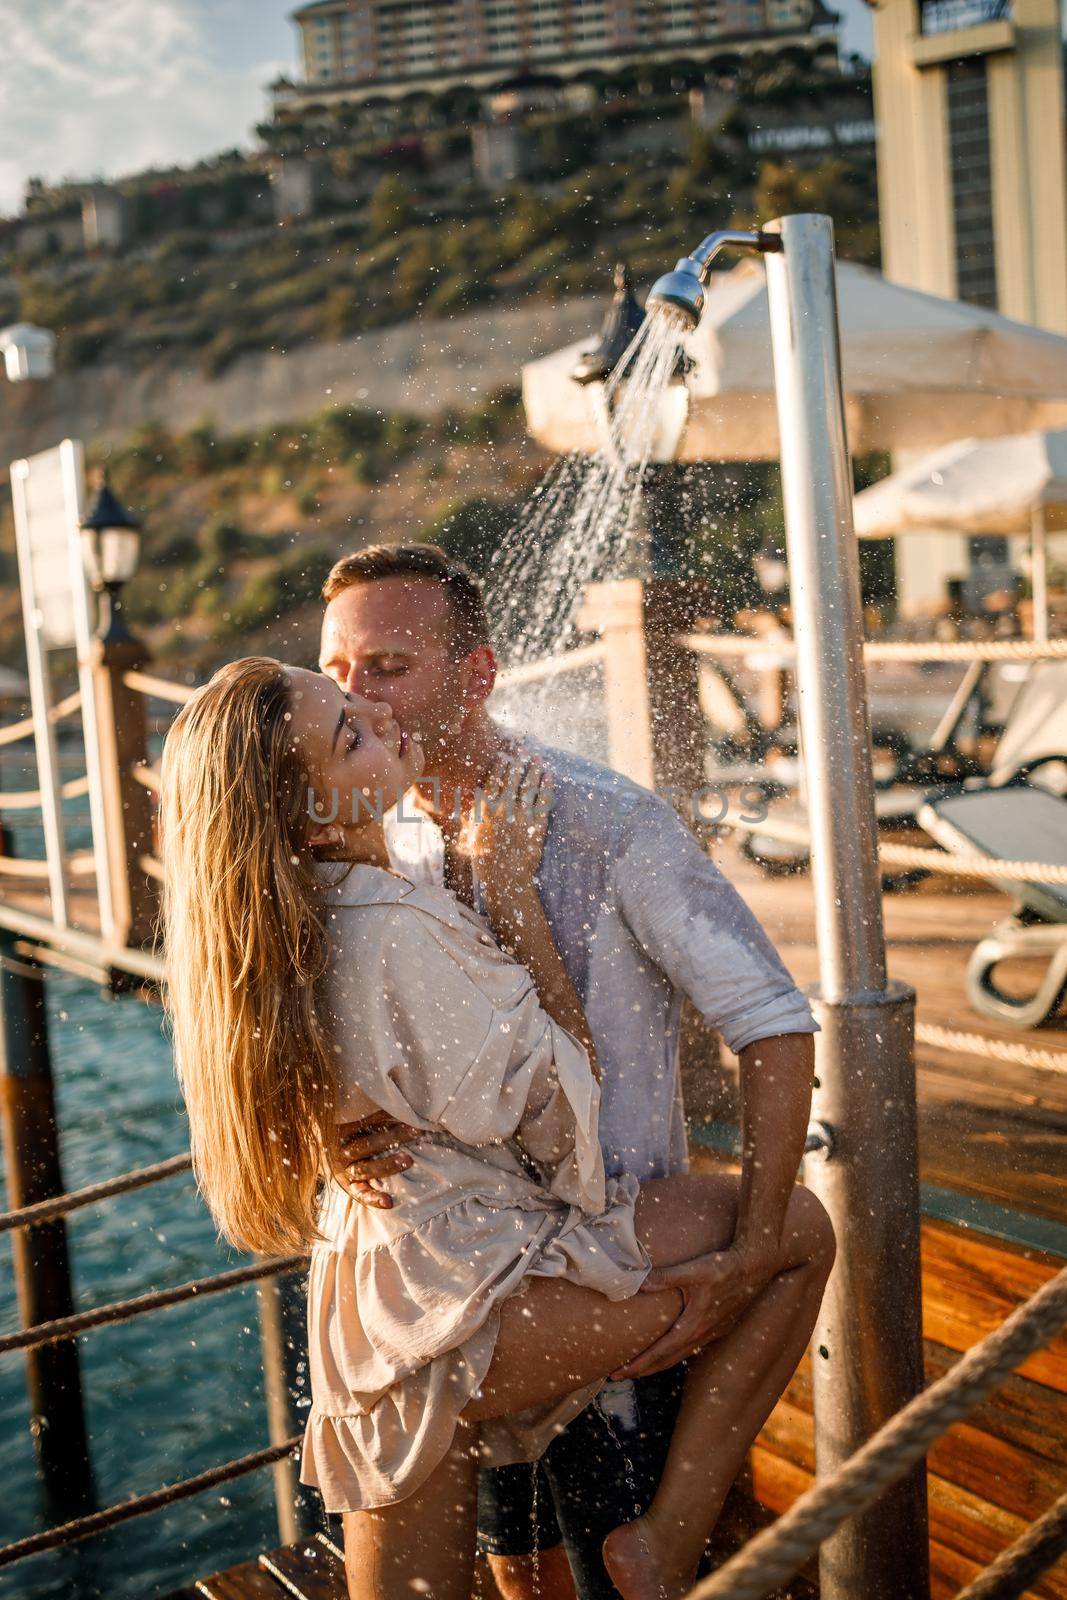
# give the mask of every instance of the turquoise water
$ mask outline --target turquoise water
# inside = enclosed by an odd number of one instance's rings
[[[102,1507],[186,1477],[268,1443],[254,1285],[206,1300],[146,1315],[127,1324],[91,1331],[78,1341],[98,1504]],[[186,1150],[187,1131],[160,1011],[133,998],[105,1000],[94,986],[58,973],[45,980],[65,1187],[69,1190]],[[146,1600],[278,1543],[270,1468],[65,1550],[43,1554],[0,1571],[0,1595],[27,1600]],[[67,1221],[77,1309],[128,1297],[237,1265],[245,1259],[220,1246],[191,1176],[183,1175],[76,1213]],[[0,1503],[0,1545],[49,1526],[37,1479],[22,1355],[0,1356],[0,1421],[6,1489]],[[17,1329],[10,1241],[0,1236],[0,1330]],[[40,854],[39,830],[19,828],[18,852]],[[3,761],[3,788],[16,788],[29,778]]]
[[[194,1473],[267,1443],[254,1286],[204,1301],[149,1314],[128,1324],[91,1331],[79,1341],[84,1391],[99,1505],[107,1505]],[[135,1000],[107,1001],[85,983],[59,975],[48,978],[49,1015],[65,1184],[69,1189],[161,1159],[187,1148],[187,1133],[159,1012]],[[277,1542],[269,1469],[59,1553],[39,1555],[0,1573],[0,1592],[34,1600],[161,1595],[193,1575],[202,1575]],[[68,1222],[77,1309],[167,1286],[239,1263],[241,1259],[216,1244],[213,1226],[189,1176],[184,1175],[76,1213]],[[6,1483],[0,1515],[0,1542],[6,1543],[43,1527],[21,1356],[0,1357],[0,1398]],[[0,1312],[4,1332],[17,1327],[9,1243],[0,1239]]]

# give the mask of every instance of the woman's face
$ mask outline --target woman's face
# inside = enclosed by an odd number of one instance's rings
[[[290,695],[291,722],[296,749],[309,775],[309,815],[347,829],[364,827],[373,817],[391,808],[423,771],[423,756],[418,738],[401,731],[388,706],[343,690],[324,674],[293,668]]]

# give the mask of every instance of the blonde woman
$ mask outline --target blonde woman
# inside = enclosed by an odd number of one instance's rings
[[[254,657],[224,668],[182,708],[167,740],[161,780],[169,1007],[198,1180],[222,1233],[239,1247],[263,1252],[312,1245],[308,1308],[312,1393],[301,1474],[344,1519],[348,1585],[353,1600],[467,1600],[471,1591],[477,1466],[534,1459],[612,1373],[659,1337],[679,1316],[680,1292],[658,1287],[656,1270],[724,1247],[733,1236],[738,1184],[724,1175],[606,1180],[597,1134],[598,1070],[581,1005],[561,962],[534,886],[552,788],[547,773],[520,760],[492,775],[483,823],[469,840],[487,896],[487,920],[441,889],[417,888],[391,869],[380,818],[421,773],[421,754],[384,707],[356,698],[322,675]],[[603,1559],[624,1600],[669,1600],[687,1593],[730,1482],[805,1350],[833,1255],[832,1233],[816,1200],[797,1189],[768,1259],[766,1289],[733,1321],[724,1301],[720,1337],[691,1357],[683,1400],[660,1485],[649,1512],[607,1535]],[[359,1207],[332,1178],[338,1126],[384,1113],[424,1131],[410,1168],[387,1179],[392,1209]]]

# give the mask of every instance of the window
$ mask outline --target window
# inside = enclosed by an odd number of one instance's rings
[[[987,78],[985,58],[979,57],[950,63],[946,70],[949,151],[955,241],[956,293],[960,299],[995,310],[997,302]]]

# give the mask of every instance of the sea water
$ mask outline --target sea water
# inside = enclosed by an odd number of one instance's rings
[[[184,1478],[268,1444],[255,1285],[89,1332],[77,1340],[98,1505],[104,1507]],[[188,1132],[160,1010],[133,997],[106,1000],[92,983],[49,971],[45,985],[64,1184],[68,1191],[187,1150]],[[268,1468],[58,1552],[37,1555],[0,1572],[0,1595],[32,1600],[145,1600],[278,1544],[271,1473]],[[66,1221],[77,1311],[238,1266],[248,1259],[220,1245],[191,1175],[184,1174],[75,1212]],[[0,1405],[5,1481],[0,1507],[0,1544],[26,1537],[57,1520],[46,1512],[37,1475],[22,1353],[0,1356]],[[13,1332],[18,1326],[10,1237],[0,1240],[0,1331]],[[0,782],[6,790],[33,786],[35,769],[3,751]],[[43,855],[40,827],[17,827],[17,853]],[[84,804],[70,803],[72,848],[85,844]],[[64,778],[85,770],[80,751],[62,756]]]

